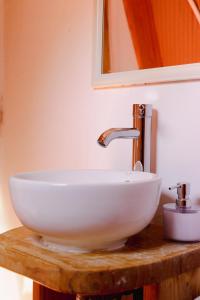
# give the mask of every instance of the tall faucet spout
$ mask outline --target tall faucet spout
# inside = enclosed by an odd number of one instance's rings
[[[101,146],[106,147],[108,146],[110,142],[114,139],[122,138],[123,139],[136,139],[139,137],[140,133],[140,131],[135,128],[112,128],[107,130],[98,138],[98,142]]]
[[[104,146],[102,147],[107,147],[112,140],[117,138],[128,139],[133,139],[133,170],[137,171],[141,171],[150,172],[151,145],[151,134],[152,112],[152,104],[133,104],[133,128],[112,128],[106,131],[99,137],[98,141],[99,145]]]

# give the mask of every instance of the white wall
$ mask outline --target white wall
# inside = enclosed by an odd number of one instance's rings
[[[4,93],[4,0],[0,0],[0,187],[2,186],[3,163],[3,143],[1,115],[2,106]],[[5,220],[3,210],[3,204],[1,200],[0,202],[0,219],[4,222],[0,222],[3,224],[0,224],[0,232],[1,232],[6,228],[4,220]],[[2,199],[2,188],[0,188],[0,195],[0,199]]]
[[[9,300],[13,299],[14,300],[25,300],[28,298],[25,298],[27,294],[24,290],[25,286],[24,281],[21,277],[18,277],[13,273],[0,267],[0,299]],[[4,141],[2,133],[2,124],[0,120],[0,233],[4,232],[9,226],[7,221],[9,218],[9,211],[6,211],[6,201],[8,200],[2,197],[2,175],[4,174],[3,163],[5,159],[3,149]],[[4,34],[4,0],[0,0],[0,111],[2,108],[2,104],[4,92]],[[30,291],[29,293],[29,300],[30,298]],[[25,296],[22,298],[22,294]]]
[[[114,141],[107,149],[103,149],[97,145],[96,140],[99,134],[107,128],[118,126],[132,126],[131,116],[133,103],[153,103],[158,113],[157,171],[163,179],[163,193],[169,195],[166,187],[183,179],[192,182],[192,199],[200,200],[200,120],[199,116],[200,108],[200,82],[106,90],[95,91],[91,88],[93,11],[94,0],[23,0],[19,1],[11,0],[6,2],[5,25],[5,82],[4,123],[3,130],[5,154],[4,161],[3,210],[7,228],[16,226],[17,222],[10,204],[7,182],[9,176],[17,172],[44,169],[83,168],[112,168],[131,169],[131,141]]]

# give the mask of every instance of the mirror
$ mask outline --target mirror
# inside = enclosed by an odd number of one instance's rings
[[[96,0],[96,23],[93,80],[94,87],[106,87],[147,84],[188,80],[200,80],[200,0]]]

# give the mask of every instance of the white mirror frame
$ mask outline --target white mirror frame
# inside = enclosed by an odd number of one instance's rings
[[[196,63],[190,64],[165,67],[148,69],[128,71],[122,72],[103,74],[102,72],[103,46],[103,28],[104,6],[104,0],[95,0],[94,25],[94,40],[93,63],[92,86],[95,88],[106,88],[131,86],[140,85],[148,85],[153,84],[174,82],[181,81],[189,81],[200,80],[200,63]]]

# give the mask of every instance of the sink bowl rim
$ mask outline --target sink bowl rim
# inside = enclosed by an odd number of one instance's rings
[[[143,184],[145,182],[154,182],[160,180],[161,182],[161,177],[155,173],[124,170],[101,169],[66,169],[61,170],[54,170],[26,172],[18,173],[14,175],[9,178],[10,184],[12,181],[30,184],[49,186],[77,187],[80,186],[90,187],[95,186],[114,186],[118,185],[122,186]],[[45,179],[39,179],[28,177],[30,176],[42,174],[44,175],[60,173],[64,173],[64,172],[68,173],[72,172],[73,173],[88,173],[97,172],[101,173],[105,172],[109,174],[110,173],[120,173],[125,176],[123,182],[118,179],[114,181],[106,181],[106,179],[101,181],[101,180],[93,182],[82,182],[78,180],[71,182],[58,182],[51,180]],[[128,175],[132,176],[133,175],[137,175],[138,173],[141,177],[141,179],[133,179],[128,181],[124,180],[126,175],[128,180]],[[144,174],[144,179],[143,177]]]

